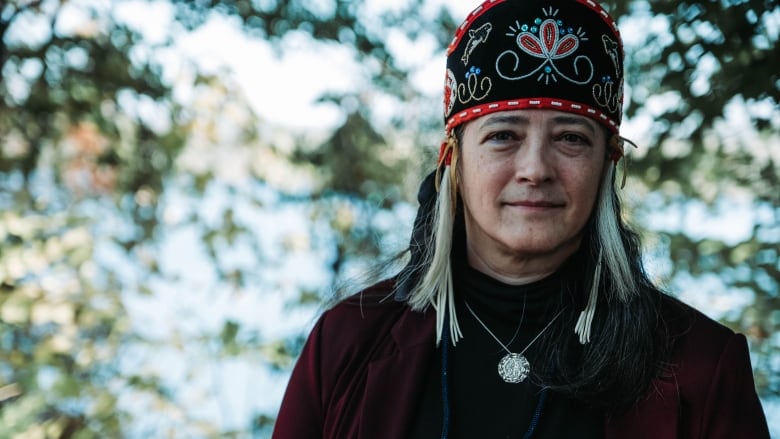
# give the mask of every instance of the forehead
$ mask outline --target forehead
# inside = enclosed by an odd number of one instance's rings
[[[466,124],[478,128],[484,128],[499,124],[523,126],[547,126],[568,125],[579,126],[595,133],[602,132],[601,125],[592,119],[581,115],[561,111],[542,109],[519,109],[521,110],[501,111],[488,114],[475,119]]]

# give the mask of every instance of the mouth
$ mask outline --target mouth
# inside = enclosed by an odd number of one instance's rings
[[[555,208],[559,208],[564,207],[565,203],[551,201],[541,200],[519,200],[521,201],[516,201],[504,203],[506,205],[516,207],[521,207],[543,209]]]

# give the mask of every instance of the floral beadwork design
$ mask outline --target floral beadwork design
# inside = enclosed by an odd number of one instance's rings
[[[620,125],[623,101],[623,48],[616,24],[606,11],[593,1],[579,0],[572,2],[557,0],[541,4],[529,1],[485,0],[459,25],[447,51],[447,71],[444,90],[445,123],[447,130],[492,112],[531,108],[550,109],[578,114],[591,118],[615,133]]]
[[[559,77],[575,84],[587,84],[593,77],[593,64],[589,57],[582,55],[576,56],[573,60],[574,76],[568,75],[559,69],[555,62],[562,62],[574,55],[582,41],[588,40],[584,31],[580,28],[576,30],[570,27],[566,28],[561,20],[553,19],[559,11],[551,9],[542,11],[551,18],[536,18],[532,25],[522,24],[516,21],[514,26],[509,26],[510,31],[506,35],[515,38],[519,51],[509,49],[501,53],[496,60],[496,70],[499,76],[508,80],[519,80],[531,77],[538,74],[537,81],[546,83],[557,82]],[[534,59],[542,60],[537,66],[528,72],[520,71],[521,67],[530,64],[525,56],[521,63],[521,55],[527,55]],[[505,66],[511,66],[508,72]]]
[[[456,100],[456,95],[458,87],[457,81],[454,73],[451,69],[447,69],[446,73],[445,82],[444,100],[445,114],[447,116],[451,113]]]

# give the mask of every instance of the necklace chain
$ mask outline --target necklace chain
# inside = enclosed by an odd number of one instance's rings
[[[477,321],[498,343],[508,354],[513,354],[505,344],[500,341],[500,340],[475,313],[467,301],[463,300],[468,310],[471,314]],[[562,310],[555,315],[552,319],[523,349],[523,350],[516,354],[523,355],[526,350],[546,331],[559,316],[561,314]],[[511,344],[511,341],[508,343]]]
[[[523,307],[521,312],[521,316],[517,327],[512,337],[506,344],[506,346],[511,346],[511,345],[517,337],[519,334],[521,328],[524,321],[524,317],[526,308],[526,298],[524,294],[523,303]],[[464,298],[464,303],[466,302]],[[466,305],[468,306],[467,302]],[[501,344],[500,341],[499,344]]]
[[[530,363],[524,355],[525,351],[544,333],[561,314],[562,310],[558,312],[542,330],[518,353],[512,353],[509,349],[487,326],[476,314],[466,300],[464,300],[465,305],[470,313],[507,353],[498,363],[498,374],[506,383],[518,383],[524,381],[530,372]]]

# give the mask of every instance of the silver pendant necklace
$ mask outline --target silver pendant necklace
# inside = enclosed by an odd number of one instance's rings
[[[544,333],[561,314],[562,310],[558,312],[546,326],[518,353],[511,352],[505,344],[500,341],[500,340],[475,313],[468,303],[464,299],[464,302],[468,310],[477,321],[496,341],[507,353],[498,363],[498,374],[506,383],[519,383],[525,380],[530,372],[530,364],[526,357],[523,355],[530,346]]]

